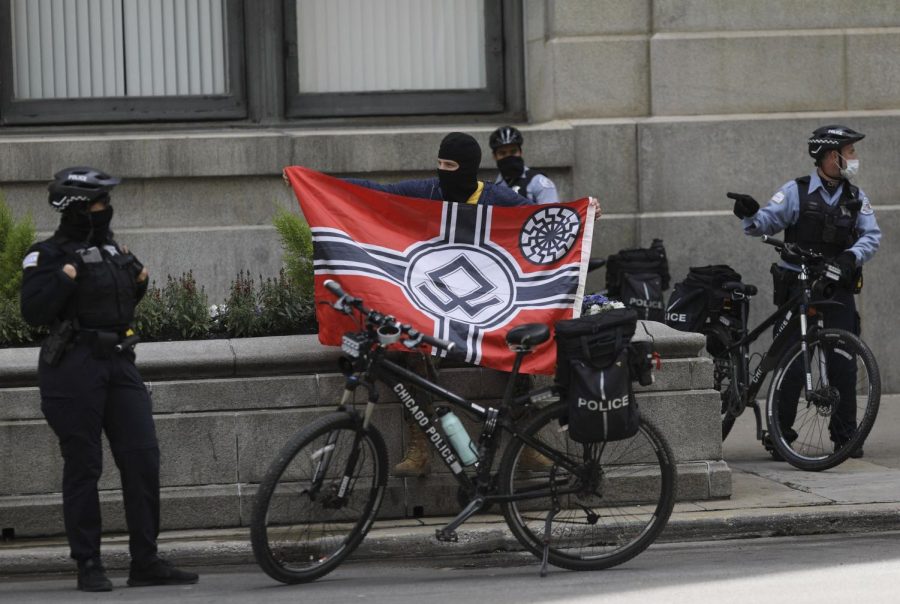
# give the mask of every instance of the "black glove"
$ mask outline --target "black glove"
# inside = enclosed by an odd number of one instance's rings
[[[840,253],[839,255],[835,257],[833,263],[841,270],[841,281],[846,284],[849,284],[853,282],[857,267],[857,262],[855,254],[849,250]]]
[[[733,212],[739,218],[749,218],[755,215],[758,211],[760,207],[758,202],[751,196],[744,194],[727,192],[727,197],[736,201],[735,202]]]

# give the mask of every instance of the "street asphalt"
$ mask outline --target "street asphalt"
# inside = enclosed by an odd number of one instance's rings
[[[773,462],[755,439],[755,424],[750,411],[740,418],[724,446],[724,457],[732,470],[732,496],[728,499],[679,503],[660,541],[667,542],[900,530],[900,395],[883,396],[877,422],[865,446],[865,458],[850,460],[826,472],[802,472],[782,462]],[[459,529],[459,543],[440,543],[434,540],[434,529],[447,523],[450,518],[432,518],[378,521],[354,555],[358,559],[436,557],[521,549],[499,515],[477,515]],[[214,567],[254,562],[246,529],[173,531],[160,535],[160,554],[176,563],[188,566]],[[65,539],[21,539],[0,543],[0,578],[26,574],[73,572]],[[109,569],[123,569],[128,567],[127,536],[111,535],[104,538],[103,559]]]

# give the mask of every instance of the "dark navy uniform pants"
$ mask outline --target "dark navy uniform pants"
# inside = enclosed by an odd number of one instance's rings
[[[72,558],[80,562],[100,555],[101,517],[97,483],[102,473],[101,432],[105,432],[120,474],[132,561],[138,564],[147,563],[156,558],[159,527],[160,459],[149,394],[135,366],[133,352],[111,353],[108,358],[95,358],[87,344],[76,344],[55,368],[39,363],[39,381],[43,414],[58,438],[64,462],[63,479],[64,520]]]
[[[826,358],[829,370],[828,380],[840,393],[841,403],[833,414],[829,426],[831,440],[836,443],[844,443],[852,436],[856,428],[856,392],[857,370],[856,358],[848,359],[839,354],[828,354]],[[860,330],[854,295],[845,289],[839,288],[833,297],[833,301],[841,303],[841,306],[830,306],[821,307],[821,311],[824,316],[824,327],[843,329],[859,336]],[[787,400],[799,401],[806,380],[801,356],[797,358],[786,373],[782,383],[782,394]],[[792,428],[796,416],[797,404],[780,406],[779,419],[783,434],[790,440],[796,438],[797,434]],[[795,334],[791,342],[800,340],[799,322],[790,324],[789,329],[795,329]]]

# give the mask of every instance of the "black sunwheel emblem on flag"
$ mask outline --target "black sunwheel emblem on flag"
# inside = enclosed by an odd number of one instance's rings
[[[523,256],[531,262],[540,265],[550,264],[559,260],[567,254],[577,242],[577,237],[581,228],[581,220],[577,212],[569,208],[560,206],[553,206],[540,209],[530,216],[523,226],[519,238],[519,243]]]

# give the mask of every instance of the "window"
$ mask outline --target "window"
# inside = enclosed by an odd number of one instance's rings
[[[0,126],[160,121],[239,120],[244,123],[284,124],[292,120],[370,116],[421,116],[429,121],[437,114],[499,114],[521,117],[524,110],[522,0],[0,0]]]
[[[0,5],[0,31],[12,34],[0,36],[0,82],[4,83],[0,97],[0,123],[45,123],[238,118],[246,115],[243,87],[242,23],[240,0],[7,0]]]
[[[285,33],[288,52],[286,63],[286,113],[294,117],[447,113],[497,112],[504,110],[503,31],[501,2],[488,0],[286,0]]]

